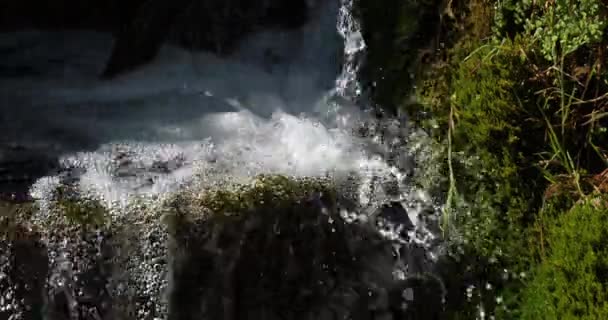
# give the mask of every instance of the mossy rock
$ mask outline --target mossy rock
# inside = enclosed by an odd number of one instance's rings
[[[108,314],[111,299],[106,290],[106,284],[113,269],[114,251],[116,247],[112,241],[113,232],[108,213],[104,206],[98,201],[81,195],[71,187],[62,185],[55,189],[52,199],[41,199],[35,202],[11,205],[2,218],[4,235],[10,242],[13,249],[10,253],[13,265],[9,263],[11,288],[18,298],[28,302],[23,306],[23,312],[33,319],[41,318],[38,314],[43,312],[55,319],[65,318],[69,303],[65,297],[62,283],[69,283],[71,288],[80,294],[73,298],[80,304],[69,308],[82,315],[86,313],[87,306],[94,306],[101,315]],[[65,276],[64,271],[65,267],[74,274],[74,278]],[[71,263],[63,264],[60,257],[66,253],[65,259]],[[28,289],[21,289],[25,283]]]
[[[221,190],[207,190],[173,199],[174,212],[170,219],[172,282],[173,289],[170,295],[170,319],[191,319],[204,317],[219,319],[228,317],[234,319],[328,319],[328,313],[340,318],[360,316],[356,319],[372,319],[370,309],[381,292],[392,289],[394,283],[391,274],[393,260],[392,245],[374,230],[363,225],[346,223],[340,216],[333,184],[326,179],[304,179],[273,175],[256,177],[251,183],[233,185]]]
[[[19,203],[15,203],[3,201],[0,201],[0,238],[6,241],[10,241],[21,238],[23,235],[19,230],[23,231],[26,226],[25,224],[34,213],[36,212],[37,208],[35,204],[31,202]]]
[[[603,192],[603,172],[606,168],[605,118],[595,118],[603,111],[606,88],[604,68],[594,69],[605,60],[605,19],[598,22],[598,15],[605,17],[607,7],[596,0],[567,2],[541,3],[514,1],[448,1],[446,9],[452,11],[451,29],[443,33],[446,46],[435,55],[431,66],[421,65],[417,84],[417,106],[409,108],[416,123],[428,131],[438,146],[434,172],[453,179],[439,180],[432,189],[441,201],[448,203],[450,222],[456,232],[447,233],[454,242],[449,270],[444,276],[450,294],[448,298],[449,319],[471,319],[479,317],[478,306],[483,306],[486,316],[501,319],[606,319],[606,266],[605,255],[606,215],[605,196],[594,199],[594,204],[579,199]],[[546,53],[568,53],[560,63]],[[470,285],[476,285],[469,301],[463,291]],[[559,138],[552,140],[547,137],[553,129]],[[484,289],[486,283],[491,283],[491,289]],[[582,23],[581,14],[589,18]],[[594,33],[593,38],[582,33]]]
[[[37,202],[24,202],[20,203],[6,202],[0,202],[0,235],[10,238],[16,227],[28,228],[31,227],[38,231],[52,233],[60,230],[55,229],[61,225],[65,225],[66,227],[82,229],[100,228],[108,225],[109,221],[108,210],[97,200],[80,196],[68,187],[64,186],[60,186],[55,191],[54,198],[49,202],[50,206],[49,210],[53,217],[42,218],[38,217],[41,209]]]
[[[233,218],[238,219],[251,212],[265,208],[278,208],[295,203],[316,195],[321,195],[332,203],[335,199],[336,192],[330,180],[318,178],[292,178],[281,175],[260,175],[248,183],[239,183],[231,182],[199,190],[190,190],[178,193],[168,201],[168,212],[165,216],[165,221],[172,224],[180,220],[198,219],[204,217],[204,219],[226,219]]]
[[[40,231],[53,233],[62,231],[83,232],[92,232],[98,230],[110,230],[112,227],[108,209],[102,204],[100,200],[80,194],[69,186],[62,186],[57,188],[53,197],[48,203],[49,207],[45,209],[39,208],[38,210],[43,216],[48,215],[45,220],[39,217],[35,217],[30,223],[34,224]],[[40,210],[48,210],[48,212],[40,212]]]
[[[536,270],[534,279],[529,284],[524,293],[521,319],[526,320],[561,319],[568,320],[572,319],[597,320],[608,318],[608,201],[608,197],[605,196],[590,200],[584,200],[567,212],[563,212],[549,225],[547,239],[548,247],[546,256]]]
[[[81,200],[77,201],[61,200],[58,203],[58,208],[64,215],[68,222],[76,225],[85,226],[102,226],[106,221],[106,209],[96,201],[92,200]]]

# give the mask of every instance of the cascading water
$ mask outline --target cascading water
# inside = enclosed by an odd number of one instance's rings
[[[407,153],[407,146],[392,140],[403,141],[405,133],[393,121],[388,128],[366,112],[357,75],[365,46],[357,21],[353,15],[353,0],[327,1],[312,20],[299,31],[261,31],[242,42],[240,50],[226,59],[203,53],[191,53],[167,45],[153,64],[111,81],[96,80],[107,53],[108,36],[92,33],[27,33],[2,35],[0,47],[23,47],[27,55],[8,54],[1,63],[7,67],[25,64],[32,69],[30,75],[0,79],[5,105],[2,112],[11,115],[3,125],[12,143],[32,146],[36,143],[50,146],[61,157],[58,174],[39,179],[30,190],[40,208],[29,222],[40,233],[49,255],[49,272],[45,288],[46,306],[45,319],[61,319],[52,308],[57,299],[65,299],[71,319],[119,319],[117,312],[130,319],[165,319],[171,309],[166,294],[171,286],[171,263],[168,258],[168,233],[161,220],[165,201],[174,195],[192,188],[220,188],[233,182],[246,183],[259,174],[278,174],[296,177],[330,177],[339,183],[338,192],[349,192],[345,181],[356,181],[350,188],[357,203],[350,209],[341,209],[341,218],[350,223],[374,223],[379,233],[394,243],[397,259],[384,271],[397,282],[428,270],[423,264],[434,259],[434,236],[420,216],[433,205],[424,193],[408,184],[407,170],[389,164],[379,152]],[[76,193],[78,198],[91,200],[87,210],[108,210],[111,214],[106,228],[84,234],[70,226],[56,207],[58,190],[63,190],[62,198]],[[5,311],[20,320],[30,307],[14,299],[17,285],[3,281],[10,272],[10,244],[3,243],[0,258],[0,314]],[[383,130],[363,136],[355,134],[360,127],[371,124]],[[405,256],[405,247],[421,249],[424,253]],[[388,207],[387,203],[400,203],[407,211]],[[413,300],[411,289],[403,293],[406,301]],[[377,215],[383,204],[388,214]],[[109,280],[97,285],[100,276]]]

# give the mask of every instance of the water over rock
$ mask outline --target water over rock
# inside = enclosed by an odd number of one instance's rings
[[[39,99],[46,108],[22,109],[24,119],[31,109],[46,123],[51,113],[68,138],[94,135],[87,148],[77,145],[61,154],[60,174],[39,179],[30,191],[37,202],[12,206],[2,216],[1,243],[0,316],[15,319],[216,319],[439,319],[444,291],[441,282],[433,277],[436,261],[433,233],[428,232],[426,222],[436,215],[423,213],[430,201],[418,204],[414,186],[407,186],[407,175],[391,164],[409,162],[401,157],[403,128],[387,121],[362,137],[351,134],[368,116],[359,109],[367,102],[357,78],[366,46],[350,0],[332,3],[309,25],[288,36],[282,32],[261,32],[232,57],[200,56],[205,72],[192,72],[194,55],[171,48],[157,66],[113,81],[82,81],[65,76],[65,87],[29,86],[41,79],[5,80],[20,90],[3,90],[20,106]],[[174,4],[153,0],[131,12],[135,16],[141,11],[141,21],[118,31],[117,46],[145,48],[124,61],[115,49],[116,75],[153,55],[159,37],[178,42],[183,32],[151,23],[158,20],[187,26],[196,23],[210,28],[193,28],[206,37],[194,37],[190,45],[210,46],[221,55],[230,54],[229,44],[249,31],[231,20],[235,14],[248,24],[269,12],[295,11],[303,2],[261,2],[251,7],[243,1],[195,3],[200,7],[215,10],[209,21],[197,19],[197,10],[182,7],[184,15],[174,16]],[[65,60],[74,60],[76,73],[86,79],[102,71],[106,55],[98,54],[110,43],[103,40],[100,46],[82,45],[60,62],[43,57],[41,64],[62,77],[66,73]],[[283,52],[288,59],[267,70],[265,49]],[[343,59],[335,59],[337,34],[344,38]],[[200,113],[222,100],[216,113]],[[13,130],[20,136],[33,131],[32,124],[25,130]],[[35,138],[48,138],[45,130],[36,130]],[[48,74],[49,84],[58,83],[56,74]],[[94,54],[91,60],[79,54],[88,50]],[[6,39],[10,50],[15,47],[12,36]],[[220,47],[211,35],[220,32]],[[262,23],[276,23],[266,16]],[[27,269],[35,258],[35,270]],[[263,112],[268,106],[279,110]]]
[[[346,222],[343,203],[328,180],[292,179],[280,176],[261,176],[249,183],[240,183],[216,189],[183,191],[167,199],[161,207],[135,206],[119,214],[105,210],[95,201],[77,197],[68,190],[59,190],[55,201],[46,209],[44,203],[23,205],[3,216],[2,263],[0,286],[2,297],[12,297],[14,304],[0,303],[0,314],[13,315],[13,319],[37,319],[42,313],[49,319],[318,319],[436,319],[441,309],[442,290],[440,282],[427,275],[424,270],[407,271],[408,260],[430,261],[424,250],[415,250],[416,245],[385,237],[371,222]],[[402,206],[393,204],[383,209],[377,219],[389,219],[401,228],[412,231],[414,227]]]

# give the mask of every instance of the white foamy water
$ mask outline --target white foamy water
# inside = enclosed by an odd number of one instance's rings
[[[377,152],[391,148],[390,142],[380,143],[377,135],[362,137],[355,133],[366,122],[373,122],[373,118],[366,113],[357,76],[361,58],[366,47],[357,20],[351,15],[352,1],[345,0],[341,3],[329,1],[316,10],[315,17],[299,31],[264,31],[246,38],[235,53],[225,58],[202,52],[191,52],[166,45],[153,62],[135,71],[110,81],[97,79],[110,53],[112,38],[108,35],[89,32],[40,32],[34,31],[0,35],[0,69],[19,72],[18,76],[0,77],[0,124],[6,134],[0,141],[36,147],[41,145],[60,156],[62,171],[59,175],[39,179],[31,189],[32,195],[43,203],[51,199],[57,186],[69,182],[82,194],[97,199],[119,213],[136,198],[159,199],[192,184],[210,185],[228,177],[238,179],[268,173],[311,177],[331,176],[339,180],[348,176],[358,178],[355,192],[366,215],[373,212],[377,203],[387,200],[386,182],[394,183],[391,199],[406,202],[410,197],[403,172],[388,164]],[[410,218],[416,220],[416,210]]]
[[[346,175],[354,172],[371,176],[386,175],[395,171],[378,159],[372,159],[367,149],[369,142],[352,134],[362,120],[368,119],[361,107],[348,102],[358,94],[356,55],[366,47],[347,6],[329,1],[308,25],[297,31],[267,31],[248,37],[235,54],[224,58],[205,53],[193,53],[167,45],[154,62],[134,72],[111,81],[100,81],[97,77],[109,54],[111,39],[107,35],[81,32],[41,33],[33,32],[5,35],[0,40],[1,47],[24,48],[3,60],[4,67],[24,65],[29,68],[24,76],[0,79],[0,93],[4,99],[4,126],[14,135],[6,138],[26,145],[45,142],[61,152],[61,162],[82,191],[111,205],[126,205],[134,195],[163,195],[195,180],[197,173],[212,167],[230,176],[247,177],[262,173],[277,173],[298,176]],[[43,178],[33,188],[33,196],[45,199],[61,178]]]

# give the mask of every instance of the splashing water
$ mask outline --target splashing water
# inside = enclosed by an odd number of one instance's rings
[[[153,217],[145,222],[133,212],[146,211],[138,207],[142,201],[150,208],[185,187],[198,184],[211,185],[226,179],[247,179],[267,173],[301,177],[358,177],[356,194],[360,205],[357,212],[342,212],[348,221],[365,220],[383,203],[390,201],[407,203],[409,217],[416,223],[418,214],[429,201],[423,194],[408,185],[404,169],[393,166],[372,151],[378,137],[364,137],[354,134],[361,126],[374,120],[361,106],[363,99],[357,76],[365,46],[358,23],[352,14],[353,0],[343,0],[341,4],[329,0],[308,25],[297,31],[265,31],[246,39],[236,53],[226,58],[204,53],[192,53],[167,45],[151,65],[111,81],[96,80],[107,56],[110,38],[102,34],[74,32],[50,33],[27,32],[2,36],[0,46],[25,46],[29,54],[9,56],[1,62],[2,67],[26,64],[34,67],[30,76],[0,79],[0,94],[11,103],[2,108],[2,113],[13,112],[6,122],[0,124],[16,135],[6,138],[23,145],[38,143],[51,144],[60,156],[61,173],[38,180],[30,190],[42,209],[34,219],[40,225],[49,225],[49,233],[44,236],[52,257],[52,274],[48,285],[50,291],[64,291],[66,296],[78,296],[79,285],[74,275],[83,273],[87,268],[65,252],[67,238],[51,233],[61,222],[49,208],[58,185],[69,184],[85,197],[98,200],[109,209],[116,224],[134,226],[136,232],[131,232],[133,247],[120,249],[128,274],[113,274],[115,296],[130,296],[124,283],[134,283],[139,293],[153,298],[136,306],[137,319],[153,314],[162,319],[167,311],[159,300],[167,286],[168,264],[159,262],[167,253],[167,248],[158,244],[166,242],[166,232],[160,222],[160,213],[147,213]],[[420,223],[405,240],[397,227],[387,222],[381,232],[401,244],[412,240],[428,246],[434,236]],[[84,241],[101,252],[115,240],[104,240],[103,233]]]
[[[7,89],[3,94],[23,107],[11,119],[19,123],[7,124],[10,128],[29,121],[28,130],[8,130],[19,134],[12,140],[24,143],[48,140],[63,154],[59,160],[64,172],[59,176],[40,180],[32,187],[32,195],[42,200],[69,176],[83,193],[102,200],[109,206],[125,207],[134,196],[162,196],[197,178],[196,171],[212,166],[231,176],[251,177],[261,173],[277,173],[296,176],[344,175],[354,173],[376,177],[399,173],[379,159],[371,157],[368,151],[369,139],[355,136],[354,132],[362,122],[373,120],[355,104],[361,90],[357,81],[358,59],[366,47],[351,12],[352,2],[346,1],[340,6],[330,1],[317,17],[300,31],[262,32],[244,41],[241,50],[226,59],[203,53],[192,53],[166,46],[154,64],[110,82],[98,81],[95,77],[104,60],[100,53],[108,48],[106,35],[74,33],[71,47],[45,47],[49,41],[58,41],[67,34],[22,34],[24,43],[33,37],[41,48],[31,48],[32,56],[43,75],[4,80],[2,87]],[[61,71],[54,64],[35,56],[39,49],[54,54],[63,66]],[[340,36],[345,39],[344,60],[340,66]],[[274,64],[267,62],[269,51],[278,57]],[[7,59],[7,65],[20,62]],[[336,71],[341,67],[341,73],[336,78]]]

